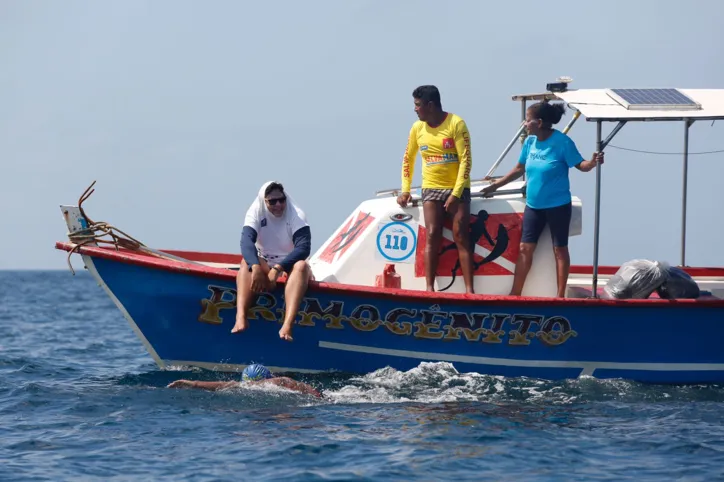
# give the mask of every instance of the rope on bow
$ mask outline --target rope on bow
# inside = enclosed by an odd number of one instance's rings
[[[82,206],[83,202],[87,200],[94,191],[93,187],[97,181],[94,181],[84,192],[81,196],[78,203],[78,207],[83,217],[88,222],[88,227],[77,231],[73,233],[68,233],[69,240],[76,245],[68,252],[67,263],[74,276],[75,272],[70,261],[71,255],[85,245],[93,243],[113,245],[117,251],[121,248],[136,251],[146,251],[147,247],[141,242],[119,229],[106,222],[94,222],[85,212]],[[159,256],[157,253],[149,253],[152,254]]]

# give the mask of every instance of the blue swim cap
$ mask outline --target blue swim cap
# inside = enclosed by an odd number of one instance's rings
[[[273,378],[272,374],[267,368],[262,365],[258,364],[251,364],[244,369],[242,373],[242,381],[255,381],[265,379]]]

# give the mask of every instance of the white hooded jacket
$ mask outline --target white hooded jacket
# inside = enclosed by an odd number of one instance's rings
[[[294,202],[291,196],[285,190],[286,205],[283,217],[278,217],[267,210],[264,193],[267,187],[273,181],[268,181],[262,185],[255,200],[249,208],[246,214],[244,225],[252,228],[257,234],[255,245],[259,256],[263,257],[271,264],[279,262],[289,255],[295,248],[293,237],[298,230],[308,225],[305,214]]]

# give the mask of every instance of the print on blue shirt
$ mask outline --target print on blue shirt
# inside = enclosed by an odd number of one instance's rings
[[[538,140],[536,136],[530,136],[525,140],[518,163],[524,165],[527,178],[527,205],[535,209],[545,209],[560,206],[571,202],[569,175],[568,171],[584,160],[573,141],[566,135],[555,129],[552,134],[544,141]]]

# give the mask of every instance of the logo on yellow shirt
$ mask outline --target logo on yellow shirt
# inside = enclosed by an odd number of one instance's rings
[[[440,155],[429,155],[423,157],[425,161],[426,165],[446,164],[449,163],[458,162],[458,157],[457,153],[447,153]]]

